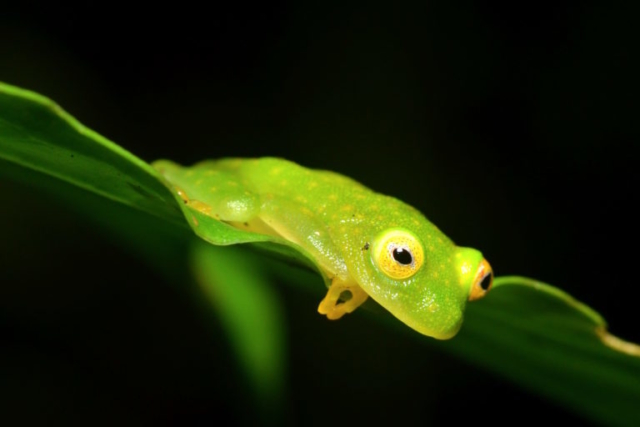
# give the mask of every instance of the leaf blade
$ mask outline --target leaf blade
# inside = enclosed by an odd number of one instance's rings
[[[559,289],[533,279],[510,276],[496,279],[498,285],[485,299],[469,305],[464,326],[458,338],[442,344],[444,349],[492,371],[533,391],[563,402],[577,412],[610,425],[637,425],[640,421],[635,397],[640,396],[640,358],[626,354],[603,344],[602,333],[606,327],[604,319],[595,311]]]
[[[605,333],[605,322],[598,313],[578,302],[557,288],[529,279],[511,277],[501,279],[488,297],[469,306],[466,320],[460,335],[453,340],[435,345],[521,384],[530,389],[558,400],[607,424],[626,425],[640,422],[634,403],[640,394],[640,359],[615,351],[601,343],[603,339],[618,350],[626,348],[626,344]],[[28,169],[63,181],[126,206],[184,225],[186,220],[197,234],[216,244],[250,243],[295,259],[313,268],[313,260],[295,245],[287,245],[277,239],[248,232],[241,234],[222,223],[183,206],[179,198],[166,187],[152,167],[120,147],[81,125],[51,101],[39,95],[0,83],[0,168],[4,168],[3,164],[17,166],[7,174],[18,176]],[[631,353],[637,346],[630,344]]]
[[[161,183],[154,169],[146,163],[121,147],[82,125],[50,99],[35,93],[0,82],[0,159],[37,171],[134,208],[175,221],[179,219],[174,197]]]

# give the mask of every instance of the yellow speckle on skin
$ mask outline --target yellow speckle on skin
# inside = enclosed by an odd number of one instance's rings
[[[302,213],[309,216],[313,216],[314,212],[308,208],[306,207],[302,207],[301,210]]]
[[[332,193],[327,196],[328,200],[335,201],[339,200],[338,199],[338,196],[336,194]]]
[[[304,196],[300,195],[299,195],[295,197],[295,200],[302,203],[306,203],[307,201],[307,200]]]
[[[462,264],[461,269],[462,274],[464,275],[468,274],[471,270],[471,265],[468,263],[466,262]]]
[[[205,176],[212,176],[217,174],[218,172],[219,171],[211,170],[210,169],[204,172]]]
[[[288,185],[288,181],[285,179],[284,179],[280,181],[279,184],[280,185],[284,187]]]
[[[420,221],[416,220],[418,219],[413,219],[413,221],[412,221],[414,225],[418,227],[419,225],[420,227]]]
[[[226,185],[233,187],[237,187],[239,184],[237,182],[229,180],[229,181],[226,182]]]
[[[211,206],[207,205],[207,204],[197,200],[193,200],[195,201],[190,202],[189,206],[198,211],[207,215],[210,214],[211,210]]]
[[[342,211],[347,211],[345,212],[351,211],[355,208],[354,207],[353,205],[345,204],[347,205],[343,205],[340,209]]]
[[[282,172],[282,168],[280,167],[273,167],[269,172],[269,174],[274,176],[278,175]]]
[[[201,185],[203,182],[203,180],[201,179],[197,179],[199,180],[196,180],[195,184],[197,185]]]
[[[185,172],[185,176],[187,177],[191,177],[193,176],[195,172],[193,170],[189,170]]]
[[[318,185],[318,183],[314,181],[310,181],[307,185],[307,189],[311,190],[316,188]]]
[[[184,203],[188,203],[189,202],[189,198],[185,191],[178,187],[174,187],[176,192],[181,199],[182,199]]]
[[[209,188],[209,191],[212,192],[216,192],[218,190],[217,187],[213,186]]]

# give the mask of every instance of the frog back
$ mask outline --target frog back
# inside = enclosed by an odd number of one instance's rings
[[[328,172],[310,170],[288,161],[276,158],[244,159],[229,158],[218,160],[207,160],[185,168],[168,161],[158,161],[153,164],[191,207],[237,228],[284,239],[301,247],[328,276],[347,275],[347,270],[341,252],[332,239],[323,213],[327,208],[324,197],[317,192],[327,193],[327,186],[339,188],[346,186],[361,185],[342,176]]]

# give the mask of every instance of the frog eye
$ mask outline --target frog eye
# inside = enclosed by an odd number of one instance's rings
[[[477,300],[485,296],[487,292],[491,289],[493,282],[493,273],[492,269],[490,265],[487,261],[483,259],[479,266],[473,283],[471,289],[469,296],[469,301]]]
[[[394,279],[405,279],[411,277],[420,269],[424,262],[424,254],[421,242],[413,234],[406,230],[400,229],[391,229],[380,234],[375,240],[373,244],[372,256],[375,264],[384,274]]]

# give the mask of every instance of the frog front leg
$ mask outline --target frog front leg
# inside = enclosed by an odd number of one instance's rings
[[[327,316],[328,319],[333,320],[340,319],[344,314],[353,312],[358,307],[368,298],[368,294],[358,285],[354,281],[342,279],[338,277],[334,277],[325,297],[321,302],[318,308],[319,313]]]

